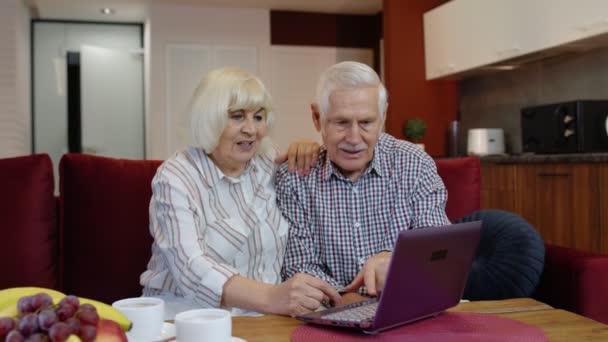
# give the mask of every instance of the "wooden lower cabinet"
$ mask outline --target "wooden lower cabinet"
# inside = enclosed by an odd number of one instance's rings
[[[487,164],[483,164],[481,182],[482,183],[481,204],[482,208],[498,208],[509,211],[517,212],[516,201],[516,165]]]
[[[482,164],[482,207],[502,209],[514,212],[525,218],[536,228],[547,243],[576,248],[587,251],[608,253],[608,243],[604,243],[602,233],[608,230],[606,213],[601,208],[607,209],[608,199],[601,189],[608,185],[608,177],[599,177],[603,165],[575,163],[561,164],[491,164]],[[608,173],[607,167],[604,172]]]

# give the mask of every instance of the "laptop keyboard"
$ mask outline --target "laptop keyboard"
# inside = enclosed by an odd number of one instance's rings
[[[377,301],[372,303],[367,304],[363,303],[354,303],[357,304],[364,304],[362,305],[358,305],[350,308],[346,308],[342,311],[335,312],[322,316],[323,319],[335,320],[355,322],[370,320],[374,318],[377,310],[378,303]]]

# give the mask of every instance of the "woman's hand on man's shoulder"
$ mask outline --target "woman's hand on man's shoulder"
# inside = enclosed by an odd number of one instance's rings
[[[312,166],[314,165],[318,158],[320,149],[320,145],[315,141],[304,139],[291,142],[286,153],[279,153],[275,159],[275,164],[281,164],[287,161],[289,171],[292,172],[296,171],[301,175],[308,175]]]

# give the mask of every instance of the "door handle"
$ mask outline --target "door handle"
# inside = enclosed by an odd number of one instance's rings
[[[569,177],[570,175],[569,173],[551,172],[544,172],[536,174],[539,177]]]

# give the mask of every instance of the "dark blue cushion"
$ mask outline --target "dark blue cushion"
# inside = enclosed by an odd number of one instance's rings
[[[458,222],[483,221],[481,239],[465,289],[463,298],[471,300],[495,300],[531,296],[539,282],[544,266],[544,242],[534,228],[523,218],[513,213],[500,210],[480,210],[455,221]]]

